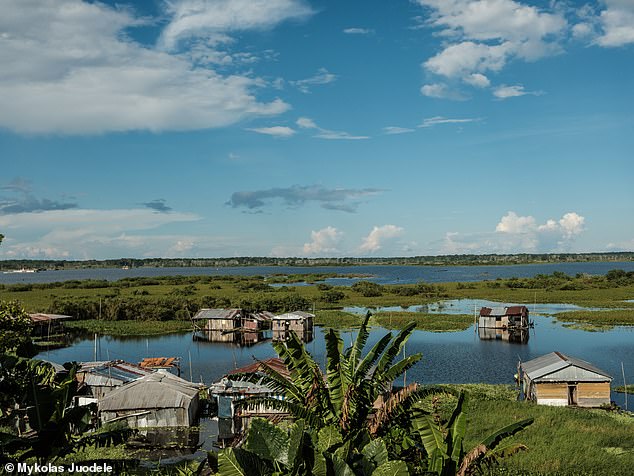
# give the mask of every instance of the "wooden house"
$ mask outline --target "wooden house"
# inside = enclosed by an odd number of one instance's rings
[[[241,323],[242,313],[240,309],[201,309],[192,319],[202,331],[231,331],[241,328]]]
[[[219,331],[223,332],[232,331],[258,332],[270,328],[270,324],[273,318],[273,314],[268,312],[247,312],[240,309],[201,309],[192,319],[201,331]]]
[[[517,306],[497,307],[493,308],[485,307],[481,307],[478,325],[479,328],[497,328],[501,329],[514,328],[528,328],[529,324],[528,316],[529,312],[527,306]]]
[[[314,314],[302,311],[295,311],[279,315],[274,317],[272,322],[273,338],[275,340],[286,340],[290,332],[294,331],[303,341],[308,342],[312,340],[313,336],[313,330]]]
[[[239,375],[252,374],[258,376],[261,372],[262,366],[266,365],[272,368],[283,377],[289,379],[291,375],[281,358],[270,358],[237,369],[209,387],[209,394],[212,401],[216,404],[219,428],[218,439],[223,440],[229,440],[246,429],[253,417],[280,419],[287,417],[287,413],[262,404],[255,407],[240,407],[236,405],[236,401],[251,397],[261,397],[265,396],[283,399],[283,395],[270,388],[260,380],[252,381],[240,380]]]
[[[532,360],[521,363],[519,376],[523,385],[524,394],[526,399],[543,405],[560,406],[574,405],[584,407],[596,407],[610,403],[610,385],[612,378],[605,372],[585,361],[556,352],[553,352]]]

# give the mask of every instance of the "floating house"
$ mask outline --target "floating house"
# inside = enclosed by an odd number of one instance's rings
[[[272,313],[264,312],[259,312],[253,313],[244,311],[240,309],[201,309],[192,319],[199,329],[203,331],[217,331],[226,332],[237,331],[256,332],[270,328],[270,323],[273,317]]]
[[[528,321],[529,312],[527,306],[517,305],[518,306],[497,307],[493,308],[485,307],[481,307],[478,325],[481,328],[504,329],[511,328],[529,328],[529,319]]]
[[[304,311],[294,311],[273,317],[272,324],[273,336],[273,340],[286,340],[288,337],[290,332],[293,331],[305,342],[311,341],[313,337],[313,324],[315,315]]]
[[[241,324],[241,309],[200,309],[196,315],[192,318],[195,324],[203,331],[232,331],[240,328]]]
[[[153,369],[144,368],[140,366],[120,360],[113,361],[104,361],[88,362],[82,363],[76,374],[76,379],[79,383],[84,395],[82,399],[82,403],[90,403],[90,401],[97,401],[105,397],[118,388],[122,386],[154,373]]]
[[[198,417],[199,403],[199,385],[191,383],[169,373],[155,372],[123,386],[112,392],[98,403],[99,416],[102,423],[124,420],[133,428],[193,426],[196,422]]]
[[[520,364],[520,378],[523,385],[525,398],[539,404],[555,406],[564,406],[571,405],[583,407],[596,407],[610,403],[610,384],[613,378],[602,370],[585,361],[556,352],[553,352]]]
[[[209,395],[216,404],[219,428],[219,439],[224,440],[231,439],[245,429],[252,418],[259,417],[273,419],[280,419],[286,417],[286,413],[269,407],[264,404],[253,408],[237,407],[236,402],[248,397],[265,396],[282,399],[282,396],[267,386],[260,379],[253,382],[236,379],[237,374],[260,374],[264,365],[269,366],[285,378],[290,378],[290,373],[280,358],[270,358],[234,370],[231,374],[226,375],[219,381],[209,386]]]

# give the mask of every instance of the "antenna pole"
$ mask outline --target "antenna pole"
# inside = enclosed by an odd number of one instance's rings
[[[624,366],[623,361],[621,363],[623,380],[624,384],[625,396],[625,409],[627,412],[628,408],[628,390],[625,378]]]

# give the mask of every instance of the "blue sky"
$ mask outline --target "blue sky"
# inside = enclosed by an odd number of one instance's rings
[[[609,251],[634,250],[634,3],[630,0],[585,1],[449,0],[382,1],[226,0],[164,0],[91,2],[76,0],[3,0],[0,33],[0,233],[5,234],[0,259],[33,258],[68,259],[138,257],[293,256],[396,256],[473,253]]]

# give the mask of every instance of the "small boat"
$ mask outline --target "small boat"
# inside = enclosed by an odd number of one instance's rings
[[[20,269],[14,270],[4,271],[4,274],[27,273],[35,273],[39,271],[37,269],[29,268],[22,268]]]

